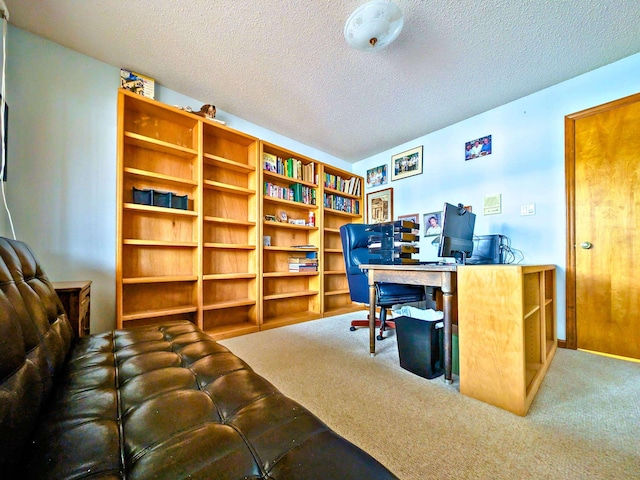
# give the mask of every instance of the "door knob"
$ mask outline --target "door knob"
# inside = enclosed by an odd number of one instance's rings
[[[590,249],[592,248],[592,244],[590,242],[586,241],[584,242],[582,242],[580,246],[584,249]]]

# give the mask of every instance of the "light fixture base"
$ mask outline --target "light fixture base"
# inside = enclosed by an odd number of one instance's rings
[[[403,17],[400,8],[389,0],[372,0],[357,8],[350,16],[345,24],[344,35],[347,42],[352,47],[362,51],[380,50],[395,40],[403,28]]]

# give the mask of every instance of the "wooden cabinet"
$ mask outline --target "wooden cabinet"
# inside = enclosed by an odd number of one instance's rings
[[[362,305],[352,303],[349,293],[339,229],[342,225],[350,223],[362,223],[364,206],[362,200],[362,194],[364,187],[362,178],[328,165],[322,165],[321,180],[323,204],[321,225],[322,229],[322,264],[323,284],[322,288],[323,314],[329,316],[346,313],[363,309]]]
[[[526,414],[540,386],[557,348],[555,309],[555,267],[548,265],[521,266],[515,265],[479,265],[459,267],[457,275],[458,285],[458,311],[460,386],[461,393],[510,411],[522,416]]]
[[[53,282],[53,286],[61,301],[76,336],[82,337],[90,334],[90,301],[91,281],[65,281],[63,282]]]
[[[349,180],[352,175],[212,121],[121,89],[118,104],[117,233],[116,299],[118,328],[187,318],[218,339],[339,313],[349,306],[338,229],[341,224],[362,220],[362,214],[323,206],[324,195],[341,195],[359,211],[362,207],[362,194],[348,194],[318,181],[327,173]],[[289,271],[289,257],[316,253],[318,271]],[[264,155],[296,160],[296,173],[264,170]],[[286,189],[286,196],[274,194],[278,189]]]

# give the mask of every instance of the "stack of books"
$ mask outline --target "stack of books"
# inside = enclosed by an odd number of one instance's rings
[[[289,272],[318,272],[318,263],[317,252],[308,252],[305,254],[299,254],[295,256],[289,256]]]
[[[413,230],[419,228],[415,222],[404,220],[396,220],[398,221],[387,222],[374,225],[370,227],[370,234],[368,240],[368,247],[370,255],[369,263],[376,264],[415,264],[419,263],[419,259],[413,258],[413,254],[419,253],[419,248],[417,244],[419,239],[417,234],[412,233]]]

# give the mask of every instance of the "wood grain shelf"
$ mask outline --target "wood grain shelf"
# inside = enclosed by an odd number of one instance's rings
[[[160,215],[181,216],[186,216],[197,217],[198,213],[190,210],[177,209],[165,207],[161,207],[146,205],[130,203],[124,203],[122,207],[126,210],[132,210],[143,212],[147,212],[156,214]]]
[[[191,276],[165,276],[143,277],[132,277],[122,278],[122,284],[132,284],[155,283],[182,282],[192,282],[197,281],[198,277],[195,275]]]
[[[288,299],[297,297],[301,297],[318,295],[319,291],[306,290],[302,291],[294,291],[285,293],[269,295],[266,295],[263,297],[264,301],[280,300],[284,299]]]
[[[130,145],[154,151],[158,153],[171,154],[169,155],[180,156],[186,159],[191,158],[199,153],[196,150],[173,144],[142,135],[130,132],[124,132],[124,138],[123,140],[126,145]]]
[[[131,313],[123,316],[123,322],[130,321],[151,318],[157,317],[161,317],[173,315],[178,315],[186,313],[192,313],[197,311],[197,306],[191,305],[187,305],[185,306],[162,309],[148,310],[135,313]]]

